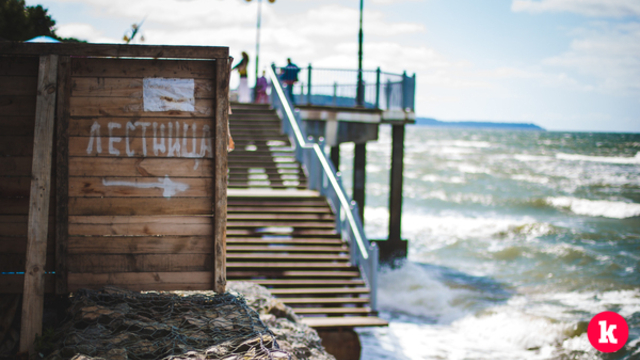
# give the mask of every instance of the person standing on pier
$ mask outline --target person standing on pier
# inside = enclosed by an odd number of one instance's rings
[[[282,73],[281,77],[285,85],[287,86],[288,92],[292,102],[295,103],[293,92],[293,88],[294,84],[298,81],[298,73],[300,72],[300,68],[296,65],[292,63],[290,58],[287,58],[287,65],[282,69]]]
[[[256,97],[255,102],[259,104],[264,104],[268,103],[268,101],[267,90],[269,85],[268,81],[265,76],[265,71],[263,71],[262,76],[257,79],[256,84]]]
[[[237,70],[240,76],[240,84],[238,90],[238,101],[241,103],[247,103],[251,102],[251,96],[249,87],[248,83],[247,72],[248,67],[249,57],[247,53],[243,51],[242,54],[242,60],[232,70]]]

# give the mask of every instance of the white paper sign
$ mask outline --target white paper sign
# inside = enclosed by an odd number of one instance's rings
[[[194,95],[194,79],[164,78],[143,78],[143,89],[144,111],[167,111],[171,110],[188,111],[194,111],[195,100]]]

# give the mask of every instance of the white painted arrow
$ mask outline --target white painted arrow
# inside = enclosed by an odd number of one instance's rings
[[[174,182],[165,174],[165,178],[158,178],[158,182],[154,183],[135,182],[125,181],[110,181],[103,179],[102,181],[103,185],[108,186],[129,186],[137,188],[160,188],[164,190],[163,195],[166,198],[170,198],[178,192],[186,191],[189,187],[189,185],[184,183]]]

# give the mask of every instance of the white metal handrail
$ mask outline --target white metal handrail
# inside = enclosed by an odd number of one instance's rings
[[[333,165],[327,158],[323,150],[324,144],[311,141],[307,138],[301,126],[299,112],[292,109],[290,96],[284,90],[281,83],[272,66],[267,70],[272,83],[271,103],[282,120],[283,132],[288,135],[295,148],[296,159],[302,164],[307,174],[310,189],[319,190],[320,194],[327,198],[336,216],[336,227],[344,239],[350,243],[350,257],[352,264],[360,267],[365,276],[365,280],[370,289],[370,307],[375,311],[377,304],[377,283],[378,249],[375,243],[370,243],[365,235],[359,213],[357,204],[348,198],[344,189],[339,175]]]

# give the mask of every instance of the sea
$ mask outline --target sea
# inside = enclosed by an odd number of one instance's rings
[[[389,328],[358,328],[364,360],[399,359],[640,359],[640,134],[494,130],[426,127],[411,125],[406,127],[404,172],[402,235],[409,245],[408,259],[379,271],[378,315],[390,322]],[[378,141],[367,143],[365,231],[369,239],[386,239],[388,232],[388,204],[391,145],[390,128],[382,126]],[[603,311],[615,311],[624,317],[629,326],[629,339],[624,348],[616,353],[600,353],[590,345],[586,331],[590,318]],[[351,189],[353,146],[344,143],[341,147],[341,170],[346,188]]]

